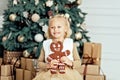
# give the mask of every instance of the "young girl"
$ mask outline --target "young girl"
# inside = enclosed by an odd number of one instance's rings
[[[79,72],[78,72],[80,68],[81,64],[81,63],[75,44],[73,44],[73,40],[70,38],[69,38],[71,34],[70,24],[69,23],[68,19],[63,16],[62,16],[58,14],[59,15],[56,15],[49,20],[49,24],[48,33],[47,35],[48,39],[43,42],[43,47],[40,54],[38,62],[39,68],[40,66],[40,71],[33,80],[83,80]],[[53,41],[55,44],[58,40],[59,41],[63,43],[63,47],[62,51],[65,52],[63,51],[69,50],[70,52],[70,53],[68,56],[64,56],[59,59],[61,60],[52,59],[50,63],[49,61],[48,63],[47,58],[51,53],[53,53],[50,48],[50,45]],[[65,73],[62,74],[58,71],[60,70],[56,70],[57,72],[53,74],[51,73],[51,69],[57,68],[55,67],[57,66],[53,64],[59,64],[59,62],[60,60],[60,62],[65,64]]]

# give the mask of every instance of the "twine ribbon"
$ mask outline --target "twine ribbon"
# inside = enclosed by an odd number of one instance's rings
[[[94,64],[97,59],[98,58],[93,58],[93,55],[94,43],[92,43],[91,48],[91,56],[89,56],[86,52],[83,56],[83,59],[87,59],[88,60],[84,63],[82,63],[86,65],[85,66],[83,73],[83,80],[86,80],[87,67],[88,64]]]

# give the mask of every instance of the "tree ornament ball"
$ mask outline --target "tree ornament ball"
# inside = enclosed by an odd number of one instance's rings
[[[37,48],[39,47],[34,47],[33,52],[36,53],[37,52]]]
[[[24,42],[24,38],[26,38],[22,35],[19,35],[17,39],[18,39],[19,42]]]
[[[70,1],[72,3],[76,0],[67,0]]]
[[[55,8],[56,11],[58,11],[58,5],[56,5]]]
[[[37,22],[40,18],[40,16],[36,13],[32,15],[31,18],[33,22]]]
[[[28,18],[29,13],[26,11],[24,11],[23,14],[24,17],[27,18]]]
[[[82,2],[82,0],[77,0],[77,4],[80,5]]]
[[[51,11],[48,11],[48,16],[50,16],[48,17],[53,16],[53,11],[49,10]]]
[[[23,52],[23,57],[29,57],[30,55],[30,53],[26,50],[24,51]]]
[[[34,38],[36,42],[40,42],[43,41],[43,35],[41,34],[36,34]]]
[[[2,39],[3,42],[7,40],[7,37],[5,35]]]
[[[80,45],[80,44],[77,40],[75,43],[78,48]]]
[[[82,34],[80,32],[76,32],[78,33],[75,33],[75,36],[76,40],[80,40],[82,38]]]
[[[45,1],[47,2],[45,3],[47,7],[51,7],[53,4],[53,0],[47,0],[49,1]]]
[[[67,19],[71,16],[67,13],[66,12],[65,16]]]
[[[9,20],[14,21],[15,21],[16,17],[17,17],[16,14],[10,14],[9,16]]]

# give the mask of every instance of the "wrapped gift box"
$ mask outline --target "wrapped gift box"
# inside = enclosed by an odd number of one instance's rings
[[[25,71],[22,69],[18,69],[17,67],[16,72],[16,80],[23,80],[24,76],[23,72]]]
[[[11,76],[13,73],[13,67],[10,65],[1,65],[1,76]]]
[[[35,66],[34,63],[35,59],[26,59],[26,70],[27,70],[31,71],[32,77],[32,78],[35,77],[36,73],[34,66]]]
[[[35,67],[36,65],[36,59],[33,59],[21,57],[21,68],[25,70],[31,71],[32,78],[35,77],[36,73]]]
[[[18,58],[22,56],[22,52],[20,51],[21,52],[17,51],[10,51],[4,50],[3,58],[4,60],[5,65],[6,64],[11,63],[12,58],[14,57]]]
[[[21,57],[21,68],[27,70],[34,71],[34,59],[27,58]]]
[[[99,43],[95,43],[85,42],[84,44],[83,55],[82,60],[82,64],[95,64],[100,65],[100,60],[101,62],[100,58],[101,60],[101,44]]]
[[[14,80],[14,77],[12,76],[1,76],[1,80]]]
[[[100,69],[99,65],[82,65],[80,69],[79,68],[79,72],[82,74],[85,74],[98,75],[100,74]]]
[[[24,80],[32,80],[32,72],[28,70],[24,70]]]
[[[85,75],[87,76],[83,76],[83,80],[106,80],[106,76],[104,75]]]
[[[33,59],[28,59],[30,58],[26,59],[26,70],[34,71],[34,68]]]
[[[22,57],[21,58],[21,68],[24,69],[26,68],[26,58]]]

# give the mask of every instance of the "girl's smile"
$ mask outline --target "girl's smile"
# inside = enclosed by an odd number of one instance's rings
[[[60,32],[55,32],[52,34],[56,35],[61,33]]]

